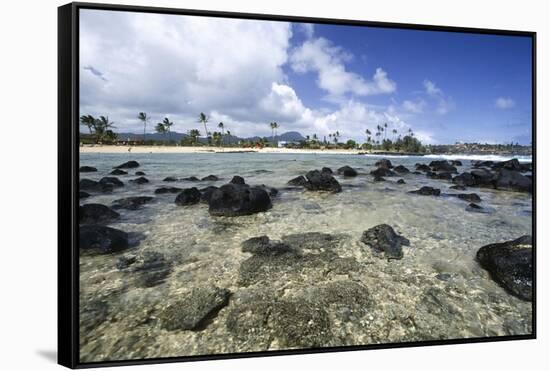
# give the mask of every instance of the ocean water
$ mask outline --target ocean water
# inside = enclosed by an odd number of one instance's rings
[[[268,316],[257,324],[250,320],[244,336],[228,324],[243,304],[265,296],[305,301],[316,288],[333,283],[355,282],[368,290],[369,305],[359,308],[351,304],[345,307],[332,305],[322,309],[328,313],[329,332],[317,346],[354,345],[525,334],[531,333],[531,303],[520,300],[504,291],[475,261],[475,254],[482,245],[514,239],[532,232],[532,197],[528,194],[473,188],[466,190],[478,194],[487,213],[466,212],[467,202],[444,194],[465,193],[449,189],[452,183],[409,174],[375,182],[370,174],[379,156],[313,154],[85,154],[81,154],[80,164],[98,167],[97,173],[82,173],[80,177],[98,180],[115,166],[129,160],[137,160],[141,166],[118,178],[126,184],[109,194],[97,194],[80,202],[110,204],[116,199],[131,196],[151,195],[156,198],[138,210],[119,210],[121,218],[109,226],[129,232],[136,245],[125,252],[100,256],[81,255],[80,262],[81,361],[97,361],[274,350],[291,348],[278,333],[280,326]],[[291,270],[269,266],[269,280],[259,274],[258,280],[242,284],[243,264],[251,255],[240,250],[241,241],[265,234],[275,241],[291,233],[319,232],[342,236],[342,242],[335,246],[332,261],[315,268]],[[225,184],[235,175],[240,175],[251,185],[263,184],[280,190],[269,211],[252,215],[231,218],[209,216],[206,203],[184,207],[174,204],[175,194],[153,195],[159,186],[196,187]],[[163,328],[159,319],[167,306],[175,303],[190,289],[212,284],[230,290],[232,295],[228,304],[200,331],[169,331]],[[360,173],[354,179],[335,176],[344,189],[341,193],[333,194],[287,189],[287,181],[310,170],[327,166],[334,170],[348,164]],[[117,269],[116,264],[121,256],[149,254],[161,255],[171,268],[163,282],[150,288],[136,284],[134,271]],[[387,261],[360,242],[362,231],[386,222],[411,242],[403,247],[404,259]],[[396,165],[403,165],[413,171],[415,162],[428,163],[435,157],[387,157]],[[162,182],[168,176],[201,178],[211,173],[222,179],[214,182]],[[441,188],[442,197],[419,196],[406,193],[422,186]],[[128,182],[137,170],[146,172],[149,184],[139,185]],[[352,262],[353,270],[334,269],[330,264],[334,262]],[[470,158],[466,158],[458,172],[470,170]],[[251,313],[238,317],[243,324]],[[396,184],[397,179],[404,179],[407,184]]]

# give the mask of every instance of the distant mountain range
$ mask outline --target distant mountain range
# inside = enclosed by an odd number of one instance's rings
[[[279,135],[274,136],[275,141],[285,141],[289,142],[306,140],[299,132],[294,131],[290,131]],[[263,138],[259,136],[247,137],[244,138],[232,135],[224,137],[224,143],[230,144],[235,143],[241,140],[247,140],[256,141]],[[129,140],[134,141],[143,139],[143,134],[123,132],[121,133],[117,133],[119,140]],[[168,134],[154,133],[146,133],[145,138],[146,140],[159,141],[168,141]],[[173,141],[179,142],[183,139],[189,136],[187,134],[175,132],[170,132],[170,139]],[[207,140],[203,137],[198,140],[203,142]],[[267,140],[271,140],[271,136],[266,136]]]

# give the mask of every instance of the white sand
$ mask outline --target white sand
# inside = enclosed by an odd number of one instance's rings
[[[357,154],[364,151],[357,150],[335,149],[300,149],[278,148],[269,148],[255,149],[249,148],[231,148],[209,147],[204,146],[200,147],[178,146],[131,146],[99,145],[84,145],[80,147],[80,153],[128,153],[130,150],[130,153],[227,153],[238,152],[271,153],[302,154]]]

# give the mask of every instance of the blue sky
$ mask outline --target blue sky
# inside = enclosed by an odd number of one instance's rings
[[[268,122],[277,121],[281,127],[280,132],[295,130],[305,135],[316,133],[320,137],[339,130],[342,141],[349,138],[364,142],[366,129],[374,130],[377,124],[388,123],[389,128],[404,134],[410,127],[425,143],[453,143],[457,141],[499,143],[518,142],[525,144],[531,143],[531,40],[525,37],[472,34],[334,25],[319,25],[119,12],[83,10],[81,14],[81,114],[109,115],[119,131],[143,131],[136,117],[138,111],[147,111],[155,123],[167,115],[175,124],[172,130],[184,132],[197,127],[196,120],[199,112],[206,112],[213,125],[221,120],[236,136],[271,135]]]

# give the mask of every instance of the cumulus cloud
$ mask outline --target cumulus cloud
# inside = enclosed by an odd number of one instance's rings
[[[435,111],[441,115],[446,114],[455,108],[455,104],[452,97],[448,96],[433,82],[429,80],[424,80],[423,85],[426,93],[430,98],[436,102],[436,107]]]
[[[340,97],[348,93],[350,93],[361,96],[392,93],[396,90],[396,83],[387,77],[387,73],[381,68],[377,68],[371,80],[367,80],[358,74],[348,71],[344,65],[354,57],[341,48],[332,44],[330,41],[324,38],[317,38],[308,40],[298,47],[294,49],[290,57],[291,66],[293,70],[298,73],[312,72],[317,73],[317,83],[319,87],[327,92],[330,97]]]
[[[514,107],[515,105],[515,101],[512,99],[508,97],[500,97],[495,100],[495,105],[497,108],[504,109],[509,109]]]
[[[402,105],[405,111],[418,114],[418,113],[422,113],[425,105],[427,105],[425,101],[421,99],[414,101],[409,100],[405,100]]]

